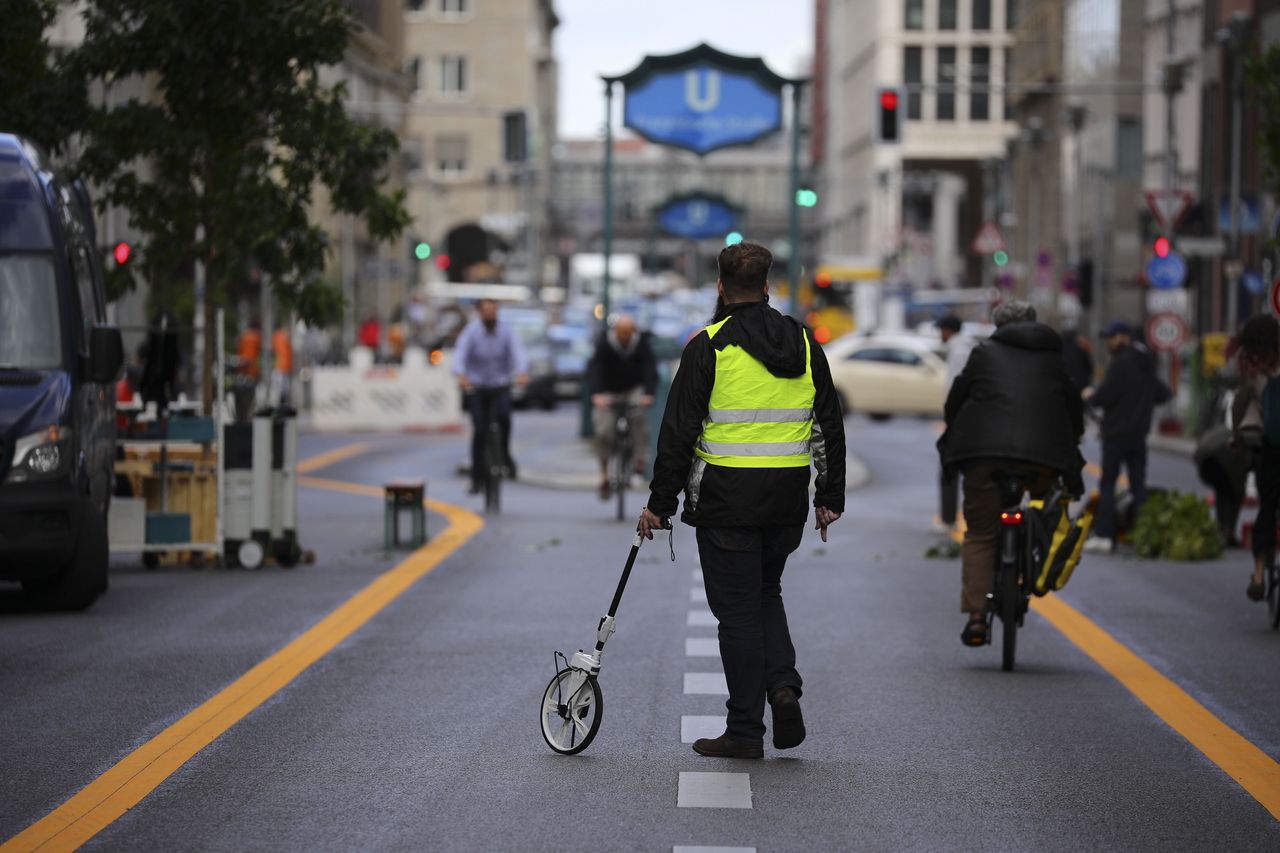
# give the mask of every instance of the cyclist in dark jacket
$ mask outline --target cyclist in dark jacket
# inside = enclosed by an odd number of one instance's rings
[[[616,420],[612,407],[619,399],[629,403],[627,418],[633,441],[632,462],[637,473],[641,474],[647,469],[646,456],[649,445],[646,410],[653,402],[658,380],[657,367],[649,333],[637,331],[635,319],[623,313],[615,319],[611,328],[598,339],[594,353],[587,367],[587,382],[594,409],[595,445],[601,471],[600,498],[608,500],[611,488],[608,466],[616,441]]]
[[[963,472],[964,515],[967,523],[962,557],[962,609],[970,616],[961,638],[966,645],[978,646],[986,644],[985,610],[992,587],[1002,498],[994,476],[1000,470],[1032,472],[1030,487],[1033,496],[1045,493],[1060,475],[1072,493],[1081,494],[1083,461],[1078,446],[1083,430],[1083,406],[1078,389],[1063,365],[1061,338],[1053,329],[1035,321],[1035,310],[1027,303],[1011,302],[998,307],[993,317],[998,330],[973,350],[965,369],[953,385],[945,405],[946,431],[937,444],[946,468]]]

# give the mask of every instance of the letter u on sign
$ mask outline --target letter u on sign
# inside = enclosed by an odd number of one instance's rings
[[[703,113],[712,111],[718,106],[720,95],[720,76],[718,71],[708,69],[701,71],[695,69],[685,72],[685,97],[687,106],[696,112]],[[700,76],[705,77],[703,81],[698,80]]]

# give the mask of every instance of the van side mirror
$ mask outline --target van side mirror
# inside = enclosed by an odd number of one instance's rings
[[[110,383],[115,381],[124,362],[124,354],[122,336],[118,327],[107,325],[96,325],[90,330],[88,362],[86,368],[88,381],[96,383]]]

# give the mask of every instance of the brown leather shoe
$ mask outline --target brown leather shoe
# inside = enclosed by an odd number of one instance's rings
[[[798,698],[792,688],[784,687],[773,691],[770,700],[773,718],[773,744],[775,748],[782,750],[796,747],[804,741],[806,733]]]
[[[723,758],[752,759],[761,759],[763,755],[763,740],[754,741],[736,738],[727,732],[717,738],[711,739],[705,738],[696,740],[692,746],[694,751],[703,756]]]

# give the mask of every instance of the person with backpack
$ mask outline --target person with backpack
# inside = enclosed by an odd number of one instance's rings
[[[1095,534],[1085,545],[1085,550],[1093,552],[1109,552],[1113,549],[1117,526],[1115,488],[1122,464],[1127,470],[1135,511],[1140,509],[1146,497],[1147,438],[1150,431],[1155,407],[1169,400],[1172,392],[1156,375],[1155,361],[1147,349],[1133,341],[1132,330],[1124,321],[1114,320],[1101,331],[1112,358],[1103,379],[1096,387],[1084,390],[1084,398],[1091,407],[1101,410],[1102,474],[1099,485],[1100,497]]]
[[[1252,577],[1246,592],[1251,601],[1262,601],[1265,595],[1264,572],[1268,560],[1273,559],[1276,546],[1276,527],[1277,509],[1280,504],[1280,323],[1271,315],[1257,315],[1247,321],[1240,332],[1237,359],[1240,377],[1240,384],[1232,406],[1233,424],[1233,444],[1254,449],[1255,455],[1254,470],[1259,500],[1252,538],[1254,565]]]

